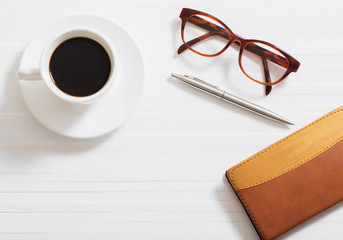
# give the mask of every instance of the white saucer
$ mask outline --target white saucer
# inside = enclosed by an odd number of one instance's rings
[[[24,100],[28,108],[32,114],[39,122],[52,131],[61,135],[76,138],[90,138],[100,136],[108,133],[116,129],[130,117],[135,109],[142,91],[144,76],[144,67],[143,58],[138,46],[132,37],[119,25],[103,18],[85,15],[80,15],[67,18],[59,21],[48,26],[36,35],[27,46],[23,54],[20,64],[20,69],[39,68],[39,63],[40,55],[47,41],[54,36],[56,32],[67,27],[78,26],[85,26],[94,28],[108,37],[116,49],[118,54],[119,64],[118,74],[113,85],[106,94],[95,102],[88,105],[71,105],[55,96],[47,87],[43,81],[31,81],[19,80]]]

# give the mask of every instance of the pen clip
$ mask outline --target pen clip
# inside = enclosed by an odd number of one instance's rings
[[[211,84],[200,79],[193,76],[187,75],[183,75],[186,77],[191,79],[195,81],[197,81],[203,84],[214,88],[218,88],[218,86],[211,85]]]

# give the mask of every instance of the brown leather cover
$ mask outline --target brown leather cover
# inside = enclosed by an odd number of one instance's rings
[[[343,108],[339,108],[298,131],[283,139],[258,153],[228,170],[226,175],[254,225],[261,239],[274,239],[305,221],[343,200]],[[292,145],[292,149],[288,149],[288,145]]]

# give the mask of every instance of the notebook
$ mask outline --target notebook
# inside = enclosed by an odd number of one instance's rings
[[[226,176],[250,218],[260,238],[265,240],[274,239],[309,219],[343,200],[343,106],[331,112],[303,128],[266,148],[226,171]]]

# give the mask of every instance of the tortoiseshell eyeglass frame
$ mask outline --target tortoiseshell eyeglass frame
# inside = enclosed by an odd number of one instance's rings
[[[178,50],[178,55],[187,49],[188,49],[200,55],[208,57],[214,57],[219,55],[222,53],[233,43],[240,47],[239,54],[239,65],[243,73],[252,80],[258,83],[266,86],[266,96],[270,93],[272,84],[274,85],[280,82],[284,79],[292,72],[296,72],[300,64],[298,61],[284,51],[274,45],[264,41],[252,39],[243,39],[235,34],[219,19],[209,14],[199,11],[187,8],[183,8],[180,15],[182,21],[181,30],[181,36],[183,43]],[[244,70],[241,63],[242,55],[244,49],[257,55],[261,56],[264,68],[265,82],[259,81],[249,76]],[[214,54],[210,55],[199,52],[193,49],[191,46],[210,37],[216,35],[228,40],[228,42],[222,50]],[[189,22],[208,31],[208,32],[198,37],[186,42],[184,38],[184,30],[187,22]],[[277,80],[272,83],[270,79],[268,65],[266,59],[282,67],[287,69],[283,75]],[[283,54],[283,57],[262,47],[254,43],[267,45],[268,46]],[[200,17],[203,16],[212,19],[224,27],[219,26]]]

